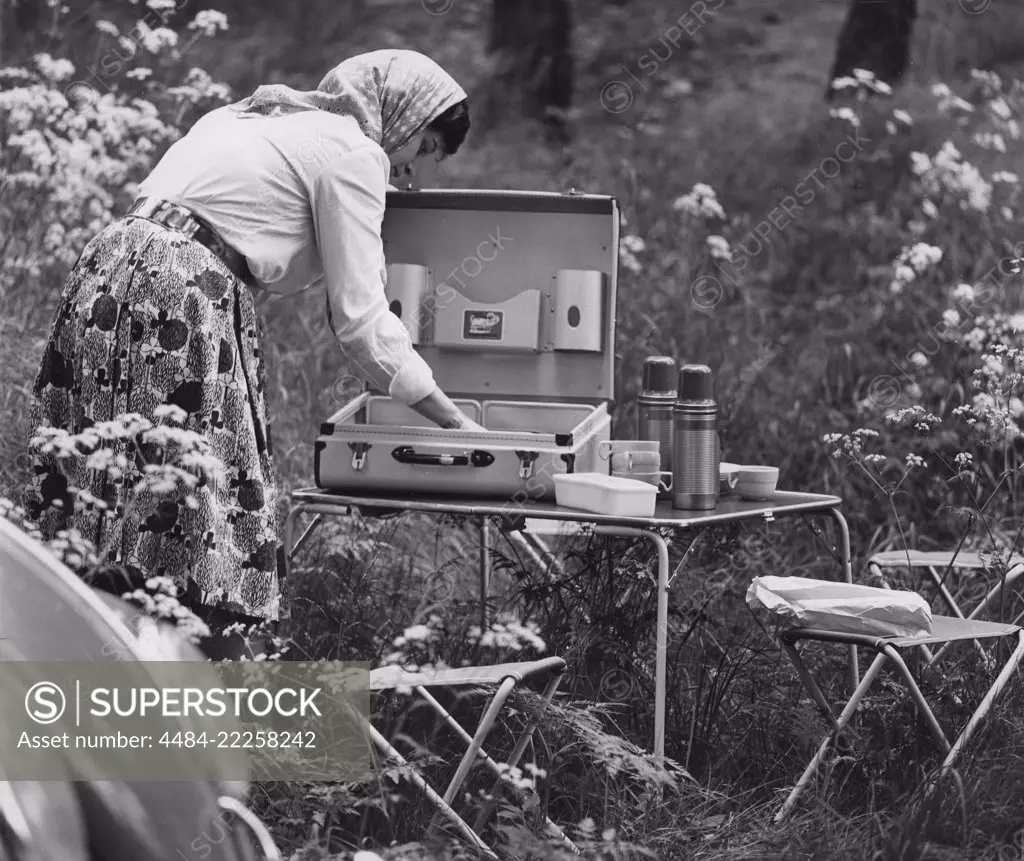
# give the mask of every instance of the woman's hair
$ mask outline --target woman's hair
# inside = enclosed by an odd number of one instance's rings
[[[470,128],[470,118],[468,104],[468,100],[464,99],[450,107],[428,124],[428,129],[438,132],[442,137],[446,157],[455,154],[464,141]]]

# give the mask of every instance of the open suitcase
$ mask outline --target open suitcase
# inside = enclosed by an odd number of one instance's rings
[[[388,296],[392,311],[403,319],[419,352],[431,367],[438,385],[487,432],[444,430],[381,393],[366,390],[324,422],[315,447],[315,480],[320,489],[383,493],[458,495],[518,500],[554,500],[554,475],[565,472],[608,471],[607,462],[599,459],[598,445],[610,436],[613,391],[619,211],[614,198],[595,195],[500,191],[433,190],[389,192],[383,227]]]

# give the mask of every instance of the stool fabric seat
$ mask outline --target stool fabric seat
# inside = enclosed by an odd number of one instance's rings
[[[782,634],[783,639],[792,642],[801,639],[808,639],[849,644],[878,649],[887,644],[899,649],[923,645],[1007,636],[1021,629],[1017,625],[974,620],[968,620],[946,616],[932,616],[932,634],[909,637],[882,637],[816,628],[792,628]]]
[[[372,670],[370,674],[370,691],[392,690],[401,687],[444,687],[499,684],[506,679],[513,679],[518,683],[539,675],[547,675],[553,672],[564,672],[565,662],[561,658],[553,657],[535,661],[432,670],[425,672],[407,671],[398,666],[387,666]]]

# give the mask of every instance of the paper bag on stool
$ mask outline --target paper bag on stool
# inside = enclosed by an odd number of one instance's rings
[[[754,578],[747,592],[746,601],[752,610],[764,609],[775,615],[781,627],[814,628],[857,634],[876,635],[882,637],[912,637],[930,635],[932,631],[932,616],[930,608],[924,598],[914,592],[893,590],[846,583],[838,583],[799,577],[766,576]]]

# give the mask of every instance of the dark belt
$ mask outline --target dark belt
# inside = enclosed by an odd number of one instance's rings
[[[140,198],[133,204],[126,217],[140,217],[182,233],[189,239],[202,245],[218,258],[233,274],[250,287],[255,287],[255,281],[248,267],[245,257],[223,240],[213,228],[185,207],[166,201],[155,198]]]

